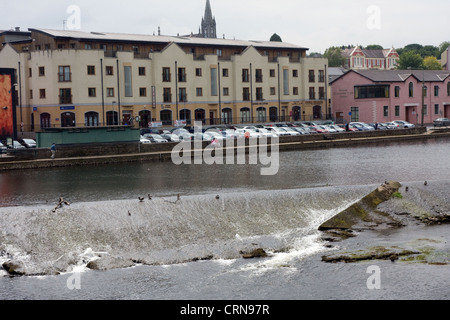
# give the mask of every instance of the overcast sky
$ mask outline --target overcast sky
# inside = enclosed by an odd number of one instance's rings
[[[400,48],[412,43],[438,46],[445,41],[450,41],[450,1],[446,0],[307,0],[210,0],[212,11],[217,23],[217,35],[229,39],[252,40],[269,40],[273,33],[280,35],[283,41],[309,48],[309,52],[324,52],[329,46],[379,44],[386,48]],[[81,31],[86,31],[149,34],[157,33],[159,26],[163,35],[171,35],[197,33],[204,13],[206,0],[38,0],[0,0],[0,30],[8,30],[17,26],[24,30],[35,28],[63,29],[65,19],[67,27],[79,27]],[[74,6],[79,9],[79,15],[74,11],[67,11]]]

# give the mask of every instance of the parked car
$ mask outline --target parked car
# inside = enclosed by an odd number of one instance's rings
[[[21,142],[23,143],[21,144],[28,148],[36,148],[36,141],[32,139],[25,138],[20,141]]]
[[[398,126],[401,128],[414,128],[415,126],[415,125],[405,121],[401,120],[394,120],[393,122],[400,125]]]
[[[397,123],[393,122],[386,122],[385,124],[387,125],[388,129],[399,129],[400,127],[401,126]]]
[[[433,125],[436,127],[437,126],[450,126],[450,119],[448,118],[439,118],[433,121]]]
[[[6,153],[7,151],[7,147],[3,144],[0,142],[0,153]]]
[[[143,144],[151,144],[151,143],[150,139],[145,138],[144,136],[140,135],[140,143]]]
[[[345,130],[345,129],[340,127],[340,126],[333,124],[334,125],[329,125],[327,126],[333,129],[337,131],[335,132],[344,132]]]
[[[366,131],[375,130],[374,128],[365,123],[361,122],[351,122],[350,125],[356,128],[360,131]]]
[[[8,145],[8,148],[13,149],[25,149],[27,148],[16,140],[13,140],[13,144],[12,145]]]
[[[257,129],[257,133],[258,131],[262,136],[271,137],[277,137],[279,136],[275,133],[265,128],[262,128],[258,127]]]
[[[161,137],[169,141],[170,142],[178,142],[180,141],[180,137],[175,134],[171,133],[170,134],[170,130],[169,133],[163,132],[165,133],[160,134]]]
[[[144,137],[148,139],[153,143],[160,143],[169,142],[167,141],[169,140],[165,139],[158,134],[151,133],[148,133],[144,134]]]

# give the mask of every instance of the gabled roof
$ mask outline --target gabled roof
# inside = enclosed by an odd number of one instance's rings
[[[405,82],[408,78],[413,77],[417,79],[417,81],[434,82],[442,82],[446,80],[450,75],[450,71],[440,70],[354,70],[352,69],[330,82],[330,84],[352,72],[356,73],[374,82]]]
[[[367,58],[378,58],[378,59],[382,58],[386,58],[391,53],[396,50],[393,48],[389,49],[375,50],[365,49],[361,49],[358,45],[357,47],[349,48],[343,50],[342,52],[343,56],[349,57],[353,55],[356,50],[360,50],[364,55]]]
[[[62,30],[38,29],[30,28],[29,30],[33,32],[39,32],[55,38],[66,39],[71,39],[98,41],[120,41],[153,43],[167,43],[174,42],[180,45],[217,46],[225,46],[244,47],[253,46],[257,48],[270,48],[289,49],[308,50],[310,49],[284,42],[265,41],[245,40],[234,40],[218,38],[202,38],[186,36],[171,36],[157,35],[135,34],[110,33],[104,32],[86,32],[74,30]]]

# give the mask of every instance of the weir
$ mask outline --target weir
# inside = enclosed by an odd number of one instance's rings
[[[269,252],[293,250],[302,238],[317,234],[317,226],[366,192],[366,188],[344,187],[330,188],[315,188],[198,195],[145,198],[142,202],[137,199],[73,203],[59,208],[53,213],[54,205],[35,207],[12,207],[0,208],[0,264],[10,260],[19,262],[18,274],[56,274],[70,271],[81,264],[85,265],[95,259],[103,259],[99,269],[120,268],[138,263],[155,265],[179,263],[204,259],[239,259],[242,252],[260,247]],[[92,253],[88,258],[86,252]]]

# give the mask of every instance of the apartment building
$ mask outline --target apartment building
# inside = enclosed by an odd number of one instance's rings
[[[28,40],[23,37],[17,42],[3,41],[0,51],[0,68],[12,68],[17,70],[17,120],[23,131],[38,131],[45,127],[64,127],[104,126],[126,124],[144,128],[151,126],[177,126],[200,121],[206,125],[224,123],[243,123],[321,119],[331,114],[327,99],[327,59],[306,57],[307,48],[283,42],[233,40],[190,36],[173,36],[87,32],[68,30],[29,29]]]
[[[337,122],[344,123],[354,121],[361,121],[370,123],[379,122],[388,122],[396,120],[405,120],[416,125],[431,124],[435,119],[450,116],[450,72],[438,70],[351,70],[331,81],[331,87],[333,106],[333,112]]]

